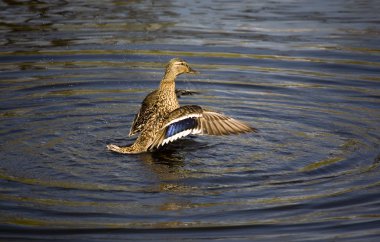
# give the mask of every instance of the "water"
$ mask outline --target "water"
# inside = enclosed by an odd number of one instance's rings
[[[272,241],[278,239],[293,241],[377,241],[380,236],[380,148],[380,37],[380,4],[376,0],[326,1],[247,1],[243,3],[227,1],[0,1],[0,155],[0,237],[6,241],[34,239],[39,241],[56,239],[84,241],[136,241],[143,240],[166,241],[190,240],[245,241]],[[181,97],[180,104],[198,104],[245,121],[259,129],[259,133],[224,137],[196,137],[177,142],[161,152],[127,156],[107,152],[106,145],[110,143],[125,145],[134,142],[134,137],[127,137],[133,117],[145,95],[157,87],[165,64],[171,57],[181,57],[202,74],[179,76],[176,87],[198,91],[197,95]]]

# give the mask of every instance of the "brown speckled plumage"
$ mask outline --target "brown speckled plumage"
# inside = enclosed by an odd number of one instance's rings
[[[118,153],[133,154],[140,153],[155,149],[165,144],[190,134],[198,134],[221,135],[234,134],[255,131],[255,129],[239,121],[215,112],[207,111],[195,105],[179,107],[177,96],[179,92],[175,90],[175,78],[179,75],[185,73],[196,73],[186,62],[178,58],[174,58],[167,64],[165,73],[158,89],[152,92],[144,99],[139,112],[135,117],[129,135],[140,134],[132,146],[121,147],[111,144],[106,147],[110,150]],[[168,135],[168,129],[175,129],[173,135]]]

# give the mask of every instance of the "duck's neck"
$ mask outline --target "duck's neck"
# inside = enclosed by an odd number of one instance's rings
[[[175,83],[176,75],[173,73],[169,71],[167,71],[164,76],[161,82],[160,83],[159,89],[163,91],[167,91],[175,93]]]
[[[169,72],[170,73],[165,73],[165,74],[160,84],[158,91],[159,100],[159,104],[161,107],[161,111],[165,112],[163,114],[165,115],[170,112],[179,107],[179,105],[177,97],[175,91],[175,81],[176,75],[174,75]]]

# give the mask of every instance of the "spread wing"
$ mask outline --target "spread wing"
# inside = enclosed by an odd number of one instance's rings
[[[177,109],[170,113],[165,123],[156,136],[153,142],[149,148],[150,150],[164,145],[191,134],[197,134],[201,135],[205,134],[210,135],[225,135],[252,132],[256,132],[256,129],[240,121],[216,112],[204,110],[199,106],[193,105],[184,106]]]
[[[199,94],[199,92],[190,90],[180,89],[176,89],[175,91],[177,98],[180,98],[182,96],[187,96],[192,95]]]
[[[143,101],[139,111],[135,116],[129,133],[129,136],[133,136],[137,133],[141,132],[147,120],[149,120],[151,114],[154,113],[155,109],[154,102],[155,104],[157,90],[156,90],[147,95],[147,96]],[[198,92],[194,91],[180,89],[176,89],[175,91],[178,98],[181,96],[191,95],[198,94]]]
[[[155,90],[146,96],[146,97],[143,101],[140,109],[138,113],[136,114],[131,127],[129,134],[129,136],[132,136],[137,133],[141,132],[146,122],[154,112],[155,111],[154,98],[155,100],[157,90]]]

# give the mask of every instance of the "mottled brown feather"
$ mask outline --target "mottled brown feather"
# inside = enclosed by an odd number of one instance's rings
[[[181,120],[182,117],[190,116],[193,114],[201,115],[197,118],[198,122],[198,126],[193,128],[193,130],[190,134],[196,134],[219,135],[217,136],[224,135],[237,134],[250,132],[254,132],[257,130],[242,122],[219,113],[208,111],[203,110],[200,106],[192,105],[183,106],[175,110],[168,115],[164,124],[156,136],[149,149],[153,149],[159,147],[168,141],[170,137],[165,137],[167,131],[169,126],[174,122]],[[201,130],[199,134],[198,130]]]

